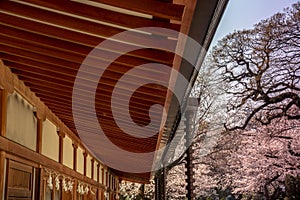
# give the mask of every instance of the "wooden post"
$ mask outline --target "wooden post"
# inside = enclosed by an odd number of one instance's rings
[[[78,145],[75,143],[72,144],[73,148],[73,170],[76,171],[77,171],[77,153]]]
[[[73,189],[73,200],[77,200],[77,187],[78,183],[76,179],[75,178]]]
[[[6,130],[7,114],[7,97],[8,95],[7,90],[3,89],[0,89],[0,136],[6,136]]]
[[[166,200],[166,183],[167,173],[166,175],[167,171],[165,167],[162,169],[161,180],[161,191],[162,189],[161,194],[161,198],[162,200]]]
[[[5,137],[6,135],[6,131],[7,113],[7,91],[4,89],[0,89],[0,137]],[[5,184],[4,186],[5,174],[5,151],[0,151],[0,199],[2,199],[4,195],[4,190]]]
[[[105,185],[104,180],[104,168],[101,169],[102,177],[101,184],[104,185]]]
[[[59,163],[63,164],[63,140],[65,136],[65,134],[61,131],[58,129],[57,134],[58,132],[59,140]]]
[[[37,133],[36,152],[41,154],[42,150],[42,137],[43,125],[43,121],[42,119],[38,119],[37,117]]]
[[[189,99],[188,100],[188,107],[185,116],[186,119],[185,124],[186,142],[187,148],[185,160],[186,160],[185,166],[186,168],[186,177],[187,187],[186,185],[187,193],[187,199],[189,200],[194,199],[195,195],[194,190],[194,177],[193,179],[194,174],[193,170],[194,166],[192,162],[193,158],[193,154],[192,143],[193,135],[191,126],[193,122],[193,117],[195,113],[195,111],[199,104],[199,99],[195,98],[191,98]]]
[[[87,154],[88,156],[87,152],[85,152],[83,153],[84,159],[84,176],[86,176],[87,172]]]
[[[161,170],[158,170],[155,176],[155,180],[154,178],[155,182],[155,200],[160,200],[160,178]]]
[[[4,186],[5,187],[4,183],[5,177],[6,179],[5,172],[5,153],[6,155],[5,151],[0,151],[0,199],[3,199],[4,193],[3,194],[4,190]]]
[[[95,177],[94,172],[94,166],[95,160],[93,157],[91,160],[91,179],[95,180],[94,179],[94,175]]]
[[[97,163],[97,181],[99,184],[100,180],[100,163]]]
[[[108,171],[105,172],[105,178],[106,176],[105,180],[106,178],[105,185],[106,186],[108,187]]]

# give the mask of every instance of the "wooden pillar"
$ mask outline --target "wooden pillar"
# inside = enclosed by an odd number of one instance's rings
[[[154,180],[155,182],[155,200],[160,200],[160,176],[161,170],[157,170],[159,171],[157,172]]]
[[[3,89],[0,89],[0,136],[6,136],[6,130],[7,114],[7,97],[8,95],[7,90]]]
[[[0,198],[1,200],[4,194],[3,191],[4,193],[4,189],[5,185],[4,184],[6,176],[5,175],[5,155],[6,155],[5,151],[0,151]]]
[[[155,177],[155,200],[165,200],[166,198],[166,175],[167,173],[166,168],[161,168],[163,169],[158,170]]]
[[[77,187],[78,183],[76,179],[75,179],[74,183],[73,192],[73,198],[71,199],[76,200],[77,200]]]
[[[73,148],[73,170],[76,171],[77,171],[77,153],[78,145],[75,143],[72,144]]]
[[[36,194],[39,200],[44,200],[44,185],[43,181],[44,173],[43,167],[42,169],[41,166],[38,168],[37,169],[36,178],[37,176],[36,183],[36,190],[37,188]]]
[[[94,166],[95,160],[93,157],[91,160],[91,179],[95,180],[94,179]]]
[[[38,118],[37,119],[37,133],[36,152],[40,154],[41,154],[42,150],[42,138],[43,124],[43,120]]]
[[[105,176],[106,181],[105,182],[105,186],[109,187],[108,186],[108,171],[106,171]]]
[[[185,160],[186,160],[185,164],[186,170],[186,179],[187,187],[186,185],[187,195],[187,199],[190,200],[194,199],[195,195],[194,190],[194,180],[195,182],[194,176],[194,172],[193,170],[194,166],[192,162],[193,160],[193,152],[192,145],[193,135],[191,125],[193,122],[193,116],[195,112],[195,108],[197,108],[198,107],[194,105],[197,105],[198,99],[189,99],[189,103],[187,112],[185,114],[186,121],[185,122],[186,143],[187,147],[186,155]]]
[[[100,180],[100,165],[101,167],[100,163],[97,163],[97,181],[99,184]]]
[[[6,135],[6,131],[7,113],[7,96],[8,94],[6,90],[4,89],[0,89],[0,137],[5,137]],[[5,155],[6,155],[5,151],[0,151],[0,198],[1,200],[4,195],[3,193],[4,189],[5,185],[4,186],[5,178]]]
[[[85,152],[83,153],[84,161],[84,176],[86,176],[87,172],[87,154],[88,156],[87,152]]]
[[[162,170],[161,179],[161,191],[162,189],[161,194],[161,198],[162,200],[166,200],[166,174],[167,172],[165,166]]]
[[[101,181],[102,185],[105,185],[104,180],[104,168],[101,169],[102,176],[102,180]]]
[[[59,163],[63,164],[63,140],[65,136],[65,134],[63,132],[58,129],[57,131],[59,138]]]
[[[111,175],[112,174],[108,173],[108,188],[112,189],[111,184]]]

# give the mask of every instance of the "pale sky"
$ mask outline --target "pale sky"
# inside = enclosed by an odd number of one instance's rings
[[[212,43],[211,47],[215,45],[217,41],[221,39],[226,35],[233,32],[235,30],[240,30],[250,28],[256,23],[260,21],[269,17],[278,12],[282,12],[284,8],[289,7],[293,4],[297,2],[297,0],[229,0],[228,4],[218,28]]]

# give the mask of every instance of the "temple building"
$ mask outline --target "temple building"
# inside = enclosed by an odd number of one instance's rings
[[[0,6],[0,198],[10,200],[29,199],[33,200],[68,199],[76,200],[85,199],[119,199],[119,184],[121,180],[146,183],[164,167],[161,160],[178,127],[180,119],[192,86],[227,3],[228,0],[1,0]],[[157,192],[156,199],[164,199],[163,191]],[[157,188],[164,187],[158,184]]]

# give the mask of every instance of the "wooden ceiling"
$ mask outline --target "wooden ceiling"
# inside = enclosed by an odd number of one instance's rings
[[[187,33],[191,22],[196,0],[175,3],[171,0],[47,0],[0,0],[0,59],[44,102],[54,114],[58,116],[75,134],[77,133],[72,114],[72,92],[75,79],[81,64],[93,48],[108,38],[131,28],[150,27],[160,27]],[[172,67],[180,65],[180,61],[174,62],[174,54],[163,50],[141,47],[141,49],[130,52],[113,61],[102,76],[98,85],[95,104],[98,120],[106,135],[111,139],[113,143],[126,150],[137,153],[154,151],[157,147],[159,134],[143,139],[130,136],[122,131],[115,123],[111,110],[111,95],[119,79],[131,69],[139,65],[147,63],[160,63]],[[133,121],[140,126],[144,126],[151,122],[148,111],[151,105],[157,104],[165,105],[167,94],[166,88],[155,84],[149,84],[138,88],[133,95],[130,102],[130,113]],[[172,49],[176,48],[178,42],[175,34],[154,31],[150,34],[136,33],[136,39],[152,43],[163,43]],[[150,71],[145,70],[140,76],[132,77],[132,81],[127,84],[138,85],[140,79],[155,79],[165,83],[169,82],[170,74],[164,70]],[[88,80],[81,86],[82,94],[81,116],[87,131],[94,131],[93,126],[99,126],[99,124],[88,124],[90,113],[85,108],[84,95],[91,95]],[[129,45],[126,41],[111,42],[111,49],[100,49],[102,54],[111,54]],[[116,105],[121,122],[126,109]],[[120,99],[128,97],[128,91],[123,87],[119,95]],[[137,179],[144,180],[149,178],[149,173],[135,175]],[[162,116],[159,112],[152,120],[160,122]],[[98,67],[105,62],[101,58],[97,58]],[[104,153],[110,153],[109,149],[102,149]],[[89,72],[91,77],[95,76],[94,72]],[[151,166],[152,160],[146,162]],[[127,174],[118,173],[123,177]],[[127,119],[123,118],[125,125]]]

